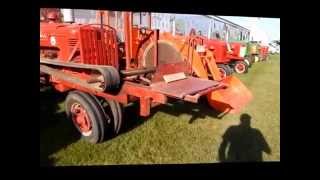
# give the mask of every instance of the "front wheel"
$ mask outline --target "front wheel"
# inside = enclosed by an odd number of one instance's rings
[[[81,134],[84,139],[92,143],[97,143],[101,142],[104,138],[104,132],[106,124],[105,121],[106,117],[101,105],[98,102],[95,97],[83,92],[78,91],[74,91],[69,93],[66,99],[66,109],[67,117],[72,120],[74,125]]]
[[[237,61],[234,66],[234,68],[235,72],[239,74],[243,74],[243,73],[247,72],[248,68],[248,66],[246,65],[244,61]]]
[[[224,79],[228,76],[232,74],[232,70],[228,65],[222,64],[218,64],[218,67],[220,74],[221,79]]]
[[[94,96],[90,94],[78,91],[70,92],[66,99],[66,109],[67,117],[72,120],[73,123],[76,128],[81,134],[84,139],[89,142],[94,144],[102,142],[107,137],[111,137],[118,134],[120,130],[122,122],[122,111],[121,107],[119,103],[115,101],[107,100],[107,101],[102,99],[102,103]]]

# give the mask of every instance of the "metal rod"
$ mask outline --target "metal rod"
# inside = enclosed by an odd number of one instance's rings
[[[105,25],[106,23],[109,27],[109,11],[105,11],[105,14],[104,14],[106,18],[106,20],[104,21],[106,21]]]
[[[130,42],[129,40],[130,48],[129,50],[130,52],[129,56],[130,60],[131,60],[133,52],[132,53],[133,49],[133,39],[132,34],[133,20],[133,13],[131,12],[129,12],[129,36]]]
[[[148,17],[148,28],[151,29],[151,13],[150,12],[146,13],[149,15],[147,15]]]
[[[158,35],[159,31],[160,30],[156,29],[152,32],[154,32],[154,44],[155,42],[154,51],[154,59],[153,57],[154,66],[157,67],[158,63]]]
[[[129,69],[130,67],[130,42],[129,44],[130,40],[130,34],[129,30],[130,32],[129,25],[130,27],[129,22],[129,14],[128,12],[124,12],[124,31],[125,47],[126,63],[126,69]]]
[[[140,11],[139,16],[139,27],[143,26],[142,25],[142,13]]]
[[[135,75],[148,73],[156,71],[155,70],[155,68],[144,68],[146,69],[142,69],[128,70],[126,71],[122,70],[121,73],[122,75],[129,76]]]

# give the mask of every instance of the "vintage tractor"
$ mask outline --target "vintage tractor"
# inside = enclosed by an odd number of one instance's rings
[[[133,26],[132,12],[123,12],[123,29],[115,29],[107,24],[103,24],[103,16],[101,16],[101,24],[56,23],[53,18],[48,22],[40,22],[40,83],[52,86],[59,92],[68,93],[65,103],[66,112],[67,116],[86,140],[92,143],[98,143],[119,133],[123,122],[123,108],[131,102],[138,102],[140,106],[140,116],[148,116],[152,107],[167,103],[169,99],[178,99],[196,104],[201,96],[207,96],[211,106],[222,112],[236,112],[251,100],[252,96],[250,92],[242,86],[238,86],[233,78],[222,81],[212,54],[208,49],[198,50],[200,44],[191,35],[186,43],[176,42],[171,38],[159,37],[159,31],[144,27]],[[125,41],[121,42],[117,36],[118,31],[124,32]],[[210,77],[207,71],[211,72]]]
[[[248,42],[247,47],[247,51],[246,56],[247,58],[250,62],[252,64],[259,61],[260,60],[259,55],[260,51],[259,53],[260,46],[259,43],[255,41],[250,41],[252,42]]]
[[[238,57],[241,57],[245,60],[244,61],[248,67],[251,67],[252,63],[250,61],[247,57],[246,55],[248,47],[247,46],[247,42],[241,41],[232,41],[234,42],[230,42],[231,48],[235,53]]]
[[[269,47],[264,45],[261,45],[259,51],[259,55],[260,55],[259,59],[262,61],[266,61],[268,59],[269,51]]]
[[[206,39],[205,37],[205,43],[207,47],[214,51],[214,54],[216,62],[217,63],[220,70],[224,75],[224,79],[227,76],[231,75],[233,71],[240,74],[247,72],[249,65],[248,61],[246,61],[244,57],[245,55],[246,46],[240,43],[236,42],[230,43],[222,40],[214,39]]]

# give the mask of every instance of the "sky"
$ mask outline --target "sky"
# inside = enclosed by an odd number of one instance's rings
[[[265,18],[245,17],[225,16],[219,16],[221,17],[237,24],[251,30],[253,29],[257,30],[257,29],[261,31],[261,30],[265,32],[269,41],[272,40],[280,40],[280,18]]]

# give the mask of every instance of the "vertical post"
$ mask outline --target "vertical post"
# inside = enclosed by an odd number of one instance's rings
[[[130,30],[129,26],[130,28],[129,19],[129,14],[128,12],[124,12],[124,32],[125,46],[126,62],[126,69],[129,69],[130,67],[130,48],[131,50],[130,43]]]
[[[160,30],[156,29],[154,31],[153,29],[154,37],[154,44],[155,44],[154,48],[154,52],[153,63],[156,68],[158,65],[158,41],[159,31]]]
[[[148,28],[151,29],[151,13],[149,12],[147,13],[148,19]]]
[[[212,20],[210,20],[208,31],[207,38],[210,39],[211,37],[212,24]]]
[[[141,27],[142,25],[142,13],[140,11],[139,16],[139,23],[138,27]]]
[[[172,23],[173,30],[172,28],[173,31],[172,32],[174,37],[176,34],[176,26],[175,28],[176,24],[175,19],[174,17],[172,22],[173,24]]]
[[[100,23],[100,27],[103,28],[103,16],[104,12],[100,10],[98,10],[96,14],[96,22],[99,23]]]
[[[115,11],[115,29],[118,29],[118,11]]]
[[[104,16],[106,17],[105,20],[105,24],[108,25],[109,25],[109,12],[107,11],[105,11]]]
[[[129,57],[131,61],[132,56],[133,52],[132,54],[133,42],[132,32],[133,22],[133,13],[131,12],[129,12],[129,36],[130,42],[129,40],[130,47],[129,51],[130,51]]]
[[[225,41],[227,45],[227,48],[228,52],[231,52],[231,48],[229,42],[229,28],[226,24],[226,34]]]
[[[100,12],[100,28],[103,29],[103,12]]]
[[[147,97],[143,98],[140,98],[140,115],[144,117],[148,116],[149,114],[150,116],[150,109],[151,103],[151,99]]]

